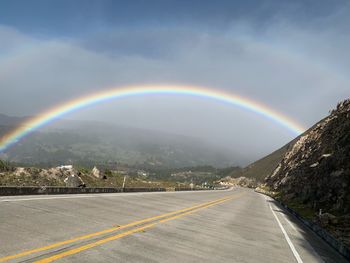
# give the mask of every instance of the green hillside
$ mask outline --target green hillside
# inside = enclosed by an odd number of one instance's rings
[[[272,173],[278,164],[283,158],[285,154],[288,150],[294,143],[294,139],[293,141],[287,144],[279,149],[268,155],[258,160],[244,168],[240,171],[234,171],[234,172],[230,174],[230,176],[235,177],[241,177],[254,178],[262,183],[263,179]]]

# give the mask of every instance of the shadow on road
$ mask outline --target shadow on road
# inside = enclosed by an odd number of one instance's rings
[[[350,262],[310,229],[305,225],[298,219],[290,213],[283,208],[279,203],[274,200],[268,200],[266,201],[273,204],[272,208],[277,215],[283,214],[286,217],[284,218],[279,218],[281,222],[286,229],[293,239],[300,246],[311,253],[313,253],[312,249],[327,263]],[[290,221],[291,223],[295,225],[296,231],[290,227],[288,223],[286,222],[285,218]]]

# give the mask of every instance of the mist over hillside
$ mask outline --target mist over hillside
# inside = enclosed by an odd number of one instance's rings
[[[243,157],[231,150],[218,147],[205,142],[197,138],[151,130],[120,126],[94,121],[75,121],[62,119],[56,121],[25,138],[1,154],[1,158],[11,162],[34,165],[49,166],[68,163],[91,166],[97,164],[112,164],[121,163],[125,164],[172,167],[179,167],[203,165],[211,165],[217,167],[223,167],[231,165],[236,165],[247,161]],[[0,134],[4,134],[20,123],[25,118],[11,117],[0,114]]]

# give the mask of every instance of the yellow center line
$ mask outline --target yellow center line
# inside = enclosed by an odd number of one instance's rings
[[[123,237],[139,232],[152,227],[159,224],[182,217],[186,215],[191,214],[203,209],[225,202],[229,200],[236,199],[242,196],[244,194],[240,194],[240,195],[223,199],[218,200],[189,211],[180,214],[164,219],[158,221],[150,224],[121,233],[116,235],[87,244],[55,255],[34,262],[37,263],[48,263],[72,255],[83,251],[97,246]]]
[[[113,232],[119,230],[127,228],[152,221],[170,216],[181,213],[207,205],[218,201],[226,199],[230,197],[225,197],[217,200],[211,201],[190,207],[167,213],[152,217],[144,219],[120,226],[111,228],[97,232],[81,236],[67,240],[56,243],[38,248],[30,250],[25,251],[17,254],[7,256],[0,258],[0,262],[4,262],[13,259],[29,255],[35,253],[44,251],[79,241],[95,237]]]

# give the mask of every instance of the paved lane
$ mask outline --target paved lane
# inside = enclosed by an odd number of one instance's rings
[[[316,236],[303,227],[268,198],[247,189],[236,188],[228,191],[139,193],[49,196],[34,196],[0,197],[0,262],[180,262],[347,262]]]

